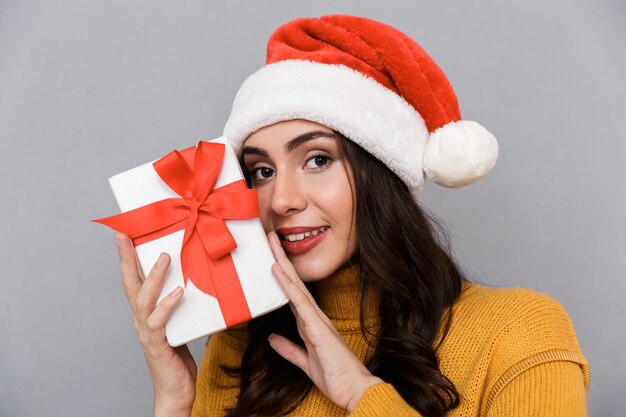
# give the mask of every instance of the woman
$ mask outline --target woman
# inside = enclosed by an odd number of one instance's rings
[[[327,16],[317,19],[299,19],[281,26],[269,39],[267,65],[245,81],[238,94],[224,132],[238,154],[249,185],[257,190],[261,218],[277,262],[271,270],[289,297],[290,305],[210,337],[199,373],[187,348],[170,348],[164,337],[164,324],[183,294],[180,288],[155,306],[169,262],[168,254],[163,254],[145,281],[138,270],[132,246],[124,235],[117,235],[123,281],[154,385],[155,415],[208,416],[289,415],[298,416],[462,416],[585,415],[585,395],[589,382],[589,370],[566,313],[556,301],[527,289],[494,290],[468,282],[447,252],[445,242],[416,201],[423,187],[423,175],[444,186],[459,187],[477,181],[492,168],[498,155],[496,139],[478,123],[461,120],[456,99],[444,74],[416,43],[395,29],[372,20],[350,16]]]

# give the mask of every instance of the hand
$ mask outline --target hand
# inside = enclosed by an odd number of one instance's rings
[[[157,300],[164,283],[170,260],[168,254],[161,254],[147,278],[144,277],[138,262],[134,248],[129,238],[125,234],[117,233],[115,237],[119,253],[123,287],[134,315],[134,324],[141,343],[154,388],[154,401],[155,415],[182,416],[189,416],[195,397],[195,385],[197,370],[195,362],[186,345],[174,348],[169,345],[165,337],[165,324],[183,295],[183,289],[179,286],[157,304]]]
[[[329,319],[319,307],[289,261],[281,245],[275,232],[270,232],[268,236],[274,255],[278,262],[272,266],[272,271],[290,300],[289,305],[296,318],[299,333],[305,344],[305,350],[283,336],[275,334],[270,335],[269,342],[272,348],[285,359],[302,369],[319,389],[332,401],[350,412],[353,411],[366,389],[373,385],[384,382],[381,379],[372,375],[345,343]]]

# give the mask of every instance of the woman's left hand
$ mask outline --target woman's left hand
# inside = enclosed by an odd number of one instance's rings
[[[270,335],[269,342],[272,348],[284,358],[304,371],[318,388],[332,401],[350,412],[353,411],[366,389],[384,381],[372,375],[345,343],[329,319],[319,307],[288,259],[275,232],[267,234],[274,254],[278,262],[272,266],[272,271],[290,300],[290,307],[295,316],[299,333],[305,344],[305,350],[281,335],[274,334]]]

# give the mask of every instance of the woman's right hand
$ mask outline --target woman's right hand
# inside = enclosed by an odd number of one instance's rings
[[[161,254],[148,276],[144,277],[138,262],[134,248],[129,238],[120,232],[115,237],[119,253],[123,287],[134,315],[134,324],[141,343],[154,388],[154,416],[190,416],[195,396],[195,387],[197,368],[194,360],[187,346],[171,347],[165,338],[165,324],[183,295],[183,289],[179,286],[157,304],[157,300],[163,286],[170,259],[166,253]]]

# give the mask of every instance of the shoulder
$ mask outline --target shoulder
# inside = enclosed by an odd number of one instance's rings
[[[541,304],[560,304],[555,299],[543,293],[527,288],[507,288],[491,287],[481,284],[470,282],[465,282],[461,293],[455,304],[460,305],[466,304],[470,305],[478,303],[482,304],[486,302],[495,305],[504,303],[509,304],[523,304],[528,301]]]
[[[587,361],[580,349],[574,328],[566,311],[558,301],[547,295],[527,288],[492,288],[468,282],[452,309],[452,318],[449,331],[440,348],[443,363],[449,358],[462,357],[469,364],[465,371],[470,372],[470,366],[481,366],[484,371],[484,377],[494,382],[498,380],[509,380],[525,370],[542,363],[558,361],[574,362],[579,365],[583,373],[586,388],[589,384],[589,369]]]
[[[537,291],[525,288],[495,288],[469,282],[464,284],[462,293],[455,303],[454,310],[460,314],[478,318],[487,315],[493,323],[505,324],[514,321],[523,322],[527,320],[533,321],[543,318],[556,319],[554,318],[569,320],[567,313],[560,303],[552,297]]]
[[[492,288],[472,283],[467,283],[461,295],[453,307],[453,325],[458,324],[476,329],[480,328],[503,341],[511,341],[516,340],[523,345],[525,341],[532,342],[533,349],[541,349],[546,347],[579,350],[575,332],[570,319],[566,311],[558,301],[547,295],[527,288]]]

